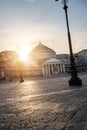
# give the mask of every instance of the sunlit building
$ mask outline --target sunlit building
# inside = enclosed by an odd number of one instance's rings
[[[87,49],[83,50],[79,52],[76,54],[75,55],[76,65],[78,73],[79,72],[87,72]]]
[[[65,64],[62,60],[58,60],[56,56],[56,52],[52,49],[44,45],[40,42],[30,53],[30,57],[32,61],[36,64],[41,67],[42,71],[42,75],[56,75],[62,73],[66,72],[65,71]]]
[[[29,56],[30,60],[26,63],[25,63],[19,59],[19,57],[17,53],[18,52],[12,51],[4,51],[0,53],[0,77],[8,79],[20,78],[20,71],[22,71],[22,73],[23,77],[27,77],[26,78],[34,76],[40,76],[53,75],[57,75],[61,73],[64,73],[65,71],[65,63],[61,60],[56,57],[56,52],[50,48],[46,46],[41,43],[40,43],[30,52]]]
[[[45,76],[58,75],[64,73],[70,73],[70,61],[69,54],[56,54],[56,52],[52,49],[47,46],[46,46],[40,42],[37,46],[33,48],[29,54],[29,60],[26,62],[22,61],[19,56],[17,52],[15,51],[4,51],[0,52],[0,79],[7,79],[11,80],[17,78],[19,79],[22,72],[22,76],[25,78],[27,78],[37,76]],[[78,72],[86,72],[87,70],[87,50],[83,50],[75,54],[74,55],[76,66]]]
[[[79,52],[74,54],[75,63],[77,71],[78,72],[87,72],[87,49],[80,51]],[[70,59],[69,54],[60,54],[56,56],[58,57],[57,58],[61,60],[65,60],[66,64],[65,65],[65,69],[67,73],[70,73]]]
[[[33,64],[29,62],[27,63],[25,63],[19,59],[19,56],[16,51],[2,51],[0,54],[0,79],[7,79],[11,80],[16,78],[20,78],[20,73],[22,70],[23,77],[28,77],[37,76],[41,75],[41,68],[36,65]]]
[[[33,62],[37,64],[41,64],[45,61],[51,58],[56,58],[56,52],[50,48],[44,45],[40,42],[37,46],[33,48],[33,49],[30,53],[30,58]]]
[[[2,51],[0,54],[0,77],[5,78],[6,78],[7,74],[7,72],[10,72],[11,68],[14,68],[12,67],[16,66],[18,60],[18,56],[16,52],[14,51]]]

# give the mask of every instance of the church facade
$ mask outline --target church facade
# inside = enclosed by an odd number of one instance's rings
[[[57,75],[63,73],[65,73],[65,65],[63,61],[62,63],[62,61],[55,58],[52,58],[48,60],[43,63],[42,68],[43,75]]]
[[[65,71],[65,64],[62,60],[58,60],[56,56],[56,52],[50,48],[46,46],[41,43],[39,43],[31,52],[30,54],[31,60],[40,66],[41,66],[42,74],[43,76],[48,75],[56,75],[62,73],[66,72]]]

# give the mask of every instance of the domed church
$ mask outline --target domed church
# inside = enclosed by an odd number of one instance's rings
[[[60,73],[64,73],[65,71],[65,65],[62,61],[57,59],[56,56],[56,52],[52,49],[46,46],[40,42],[39,43],[30,53],[30,59],[36,64],[41,67],[42,71],[42,75],[55,75]]]
[[[56,52],[50,48],[44,45],[40,42],[39,43],[30,53],[30,59],[34,62],[38,64],[40,64],[41,62],[41,64],[45,61],[51,58],[56,58]]]
[[[13,55],[9,52],[8,53],[4,52],[3,51],[3,55],[2,59],[0,58],[1,63],[0,66],[0,78],[9,79],[10,79],[10,81],[15,78],[20,78],[21,72],[22,70],[22,74],[25,79],[26,76],[26,78],[34,76],[36,76],[57,75],[61,73],[64,73],[65,71],[65,64],[62,60],[58,60],[56,57],[56,52],[50,48],[46,46],[40,42],[39,43],[36,47],[34,47],[30,53],[29,57],[31,60],[32,61],[26,64],[28,65],[22,64],[21,63],[21,68],[18,61],[18,57],[16,60],[14,65],[14,62],[12,62],[12,58],[15,59]],[[13,57],[10,59],[8,58]],[[7,55],[7,59],[6,57]]]

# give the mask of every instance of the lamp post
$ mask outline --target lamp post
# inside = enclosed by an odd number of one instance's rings
[[[21,60],[19,64],[20,74],[20,80],[18,81],[23,82],[24,82],[22,71],[22,63]]]
[[[9,68],[9,81],[12,81],[12,63],[10,59],[10,63],[7,64]]]
[[[12,81],[12,79],[11,68],[10,69],[10,81]]]
[[[20,53],[20,49],[19,48],[17,49],[18,55],[18,62],[19,74],[19,78],[20,78],[19,82],[24,82],[23,75],[23,73],[22,70],[23,72],[22,68],[22,64],[23,64],[22,60],[21,60],[19,55]]]
[[[69,26],[68,17],[68,12],[67,14],[68,5],[67,7],[68,0],[62,0],[62,2],[64,6],[63,8],[65,12],[66,21],[67,27],[68,40],[69,44],[70,58],[70,69],[71,77],[69,81],[69,85],[72,86],[82,86],[82,82],[80,78],[79,78],[77,73],[74,59],[72,47],[71,38]],[[58,1],[60,0],[56,0],[54,1]]]

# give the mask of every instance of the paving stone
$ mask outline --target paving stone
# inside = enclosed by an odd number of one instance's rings
[[[69,76],[65,77],[57,78],[59,77],[53,78],[54,77],[45,79],[41,78],[37,80],[34,79],[28,80],[21,84],[17,81],[7,82],[2,82],[0,85],[0,130],[87,130],[87,86],[86,88],[87,82],[87,75],[81,75],[82,80],[83,79],[85,86],[82,86],[82,88],[70,88],[68,84],[68,82]]]

